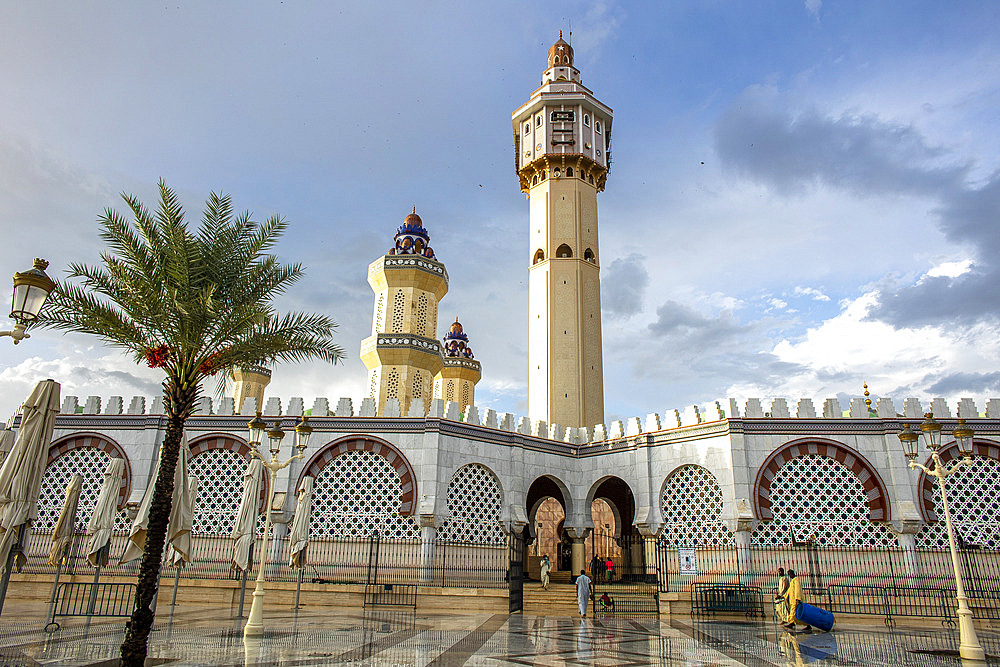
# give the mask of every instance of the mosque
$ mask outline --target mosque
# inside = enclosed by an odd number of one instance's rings
[[[305,413],[315,429],[306,457],[279,472],[272,513],[279,535],[291,519],[297,487],[305,476],[315,477],[312,534],[325,537],[379,535],[502,545],[508,534],[526,535],[531,554],[559,553],[558,568],[580,571],[590,535],[640,535],[676,546],[791,545],[805,540],[860,549],[943,547],[947,542],[940,517],[940,498],[928,476],[908,468],[898,437],[902,427],[932,411],[948,435],[963,418],[975,431],[974,463],[955,475],[954,520],[965,544],[1000,549],[1000,398],[949,405],[942,399],[854,399],[845,407],[837,399],[731,398],[605,423],[604,410],[597,196],[608,184],[613,113],[582,81],[571,47],[561,36],[550,48],[540,84],[512,115],[517,180],[528,201],[529,415],[502,414],[476,403],[475,388],[485,370],[473,354],[474,322],[438,324],[438,306],[449,290],[448,270],[432,249],[429,228],[414,209],[402,222],[388,251],[369,265],[367,279],[373,291],[372,332],[360,345],[370,391],[361,400],[265,396],[271,369],[247,368],[236,371],[234,397],[202,398],[187,425],[191,473],[202,481],[194,523],[196,535],[229,536],[238,504],[247,452],[246,423],[257,411],[288,429]],[[137,503],[146,487],[166,429],[161,397],[65,397],[58,417],[43,482],[36,531],[51,530],[70,475],[85,476],[78,523],[86,523],[109,458],[123,458],[127,465],[119,496],[120,529],[128,530],[127,508]],[[946,461],[956,456],[956,444],[946,435],[941,452]],[[931,453],[921,449],[916,460],[926,463]]]

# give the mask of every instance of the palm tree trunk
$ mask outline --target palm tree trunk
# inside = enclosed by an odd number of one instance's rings
[[[172,502],[175,472],[185,423],[197,396],[197,387],[183,391],[172,386],[164,388],[167,408],[167,427],[160,455],[160,466],[150,506],[145,545],[137,579],[136,606],[128,623],[124,640],[121,646],[121,664],[126,667],[142,667],[146,659],[148,638],[153,624],[154,614],[151,607],[157,588]]]

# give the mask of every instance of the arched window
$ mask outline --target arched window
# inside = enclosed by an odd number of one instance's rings
[[[566,172],[566,176],[569,177],[573,177],[574,173],[572,167],[567,167]]]
[[[727,546],[733,543],[732,535],[720,519],[723,506],[723,498],[720,486],[712,473],[706,469],[695,465],[684,465],[671,473],[665,482],[661,494],[661,505],[665,522],[659,537],[663,543],[674,546]]]
[[[589,115],[590,114],[584,114],[584,125],[588,127],[590,127],[591,123],[591,119]]]
[[[451,515],[442,528],[440,534],[441,539],[477,543],[504,543],[505,537],[500,523],[502,503],[502,494],[499,482],[491,470],[479,463],[472,463],[459,468],[452,477],[447,490],[447,503]]]
[[[592,174],[588,176],[588,181],[590,184],[594,184],[594,179]]]
[[[789,546],[796,542],[811,540],[823,546],[878,548],[898,545],[888,525],[870,520],[870,497],[855,471],[833,458],[818,453],[797,456],[782,463],[770,481],[767,495],[771,520],[762,521],[754,531],[752,537],[755,544],[773,546]]]
[[[569,258],[573,257],[571,248],[566,244],[561,244],[557,249],[556,253],[556,257],[561,258]]]
[[[584,255],[584,260],[594,263],[596,262],[595,255],[591,248],[586,248]]]
[[[532,185],[537,185],[539,182],[539,178],[537,174],[536,173],[533,177],[532,181]]]
[[[537,264],[545,259],[544,253],[542,249],[538,249],[534,255],[532,264]]]

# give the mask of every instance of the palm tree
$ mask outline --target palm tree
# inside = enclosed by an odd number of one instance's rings
[[[199,229],[189,229],[175,194],[160,180],[158,210],[150,212],[134,195],[121,195],[133,215],[131,222],[110,208],[99,218],[100,236],[107,245],[99,266],[71,265],[68,278],[82,281],[58,285],[39,321],[40,326],[94,335],[166,374],[163,386],[167,427],[160,455],[160,473],[155,483],[144,552],[138,573],[137,600],[121,649],[122,665],[143,665],[154,614],[150,608],[156,590],[172,497],[174,474],[184,426],[208,376],[220,374],[219,392],[233,367],[320,358],[335,364],[343,358],[342,349],[331,341],[335,324],[323,315],[296,313],[279,316],[271,302],[303,276],[300,264],[283,265],[269,252],[288,224],[278,215],[261,224],[252,220],[249,212],[234,216],[230,196],[210,194]]]

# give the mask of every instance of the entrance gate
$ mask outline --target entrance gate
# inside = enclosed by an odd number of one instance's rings
[[[604,614],[618,616],[641,616],[658,614],[658,571],[653,538],[644,538],[641,534],[631,533],[618,536],[605,532],[594,532],[588,541],[587,558],[587,568],[592,580],[593,607],[595,614]],[[601,600],[605,592],[614,603],[613,609],[602,606]],[[606,564],[611,560],[611,568]]]
[[[508,572],[509,596],[509,613],[523,612],[524,559],[525,551],[525,541],[523,533],[512,531],[509,537],[509,563]]]

